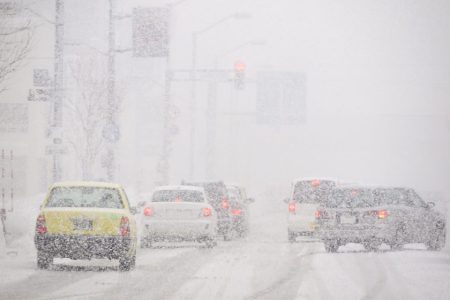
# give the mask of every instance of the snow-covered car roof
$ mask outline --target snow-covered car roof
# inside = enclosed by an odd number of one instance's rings
[[[298,182],[305,181],[317,180],[324,181],[332,181],[337,183],[338,181],[339,180],[335,178],[323,177],[301,177],[293,180],[293,182],[294,184]]]
[[[52,187],[92,187],[111,188],[122,188],[121,184],[106,182],[85,181],[67,181],[63,182],[60,182],[54,183]]]
[[[169,190],[186,190],[199,191],[203,192],[204,190],[204,188],[203,187],[184,185],[169,185],[165,186],[160,186],[155,188],[154,191]]]

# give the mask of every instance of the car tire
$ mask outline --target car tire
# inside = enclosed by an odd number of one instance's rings
[[[328,241],[324,241],[324,244],[326,252],[330,252],[333,253],[337,252],[340,245],[338,241],[336,240],[326,240]]]
[[[136,258],[136,254],[134,254],[130,257],[125,256],[120,258],[119,259],[119,271],[129,271],[135,267]]]
[[[152,243],[150,239],[148,238],[142,238],[140,243],[140,247],[143,248],[150,248],[152,247]]]
[[[289,243],[295,243],[296,241],[296,237],[295,233],[294,233],[290,231],[288,231],[288,239]]]
[[[435,231],[436,233],[431,235],[430,239],[426,244],[428,250],[435,251],[440,251],[445,245],[446,236],[446,232],[445,227],[440,226],[441,228]]]
[[[400,250],[406,242],[406,228],[405,224],[399,224],[396,229],[395,234],[394,240],[389,243],[391,250]]]
[[[373,240],[367,240],[369,241],[365,241],[362,243],[365,249],[368,251],[374,252],[377,251],[381,244],[381,243],[378,242]]]
[[[232,233],[230,232],[226,232],[225,234],[224,232],[223,239],[225,241],[231,241],[232,237]]]
[[[53,262],[53,258],[51,254],[43,251],[38,251],[37,254],[37,265],[38,269],[48,269],[49,267]]]
[[[217,242],[215,238],[209,237],[208,236],[205,240],[205,244],[207,248],[213,248],[213,247],[217,246]]]

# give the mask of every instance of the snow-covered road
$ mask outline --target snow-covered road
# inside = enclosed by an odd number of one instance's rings
[[[106,261],[76,262],[59,260],[49,271],[40,271],[36,269],[33,256],[29,255],[26,259],[14,257],[2,261],[0,280],[0,299],[76,299],[80,298],[99,299],[447,299],[450,292],[450,255],[445,252],[428,252],[417,247],[397,252],[383,251],[376,253],[366,253],[358,245],[343,247],[338,254],[329,254],[325,252],[322,245],[316,242],[305,242],[291,245],[285,242],[273,243],[262,241],[235,241],[221,244],[215,249],[199,248],[189,244],[165,248],[147,249],[140,251],[136,269],[127,273],[118,273],[116,263]]]
[[[420,245],[408,245],[403,251],[390,251],[388,247],[376,253],[365,251],[361,245],[349,245],[340,248],[338,253],[326,253],[321,242],[305,239],[294,244],[287,243],[284,206],[261,200],[254,208],[251,221],[251,232],[248,238],[226,242],[220,241],[218,247],[211,249],[203,248],[194,243],[180,244],[161,244],[151,249],[138,249],[136,269],[130,272],[117,272],[118,263],[105,260],[85,261],[57,260],[50,270],[36,270],[35,252],[32,242],[32,234],[7,255],[0,258],[0,299],[202,299],[372,299],[450,299],[450,255],[448,251],[437,252],[427,251]]]

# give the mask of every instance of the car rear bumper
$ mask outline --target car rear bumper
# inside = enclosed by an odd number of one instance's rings
[[[216,235],[216,229],[213,222],[204,220],[183,221],[163,220],[155,220],[143,223],[143,236],[152,240],[180,239],[185,240],[195,240],[200,239],[206,237],[212,237]]]
[[[316,236],[323,240],[339,240],[343,243],[359,243],[364,241],[373,240],[377,240],[381,242],[389,243],[395,239],[395,233],[386,226],[328,226],[319,226],[316,231]]]
[[[314,235],[317,227],[317,223],[314,221],[288,221],[288,231],[292,234],[301,235],[305,235],[309,236]]]
[[[128,237],[114,236],[98,236],[76,235],[35,235],[35,245],[37,250],[51,253],[54,257],[58,257],[76,259],[105,258],[116,259],[129,252],[132,246],[132,238]]]

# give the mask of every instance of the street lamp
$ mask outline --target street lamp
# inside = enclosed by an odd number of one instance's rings
[[[211,30],[219,25],[232,19],[237,20],[241,20],[250,19],[251,15],[247,13],[238,12],[224,17],[204,28],[200,30],[196,31],[192,33],[192,61],[191,78],[192,82],[191,91],[191,108],[190,106],[191,114],[190,138],[189,159],[189,176],[192,180],[194,175],[195,155],[195,114],[196,98],[196,94],[197,52],[197,44],[198,36]]]

